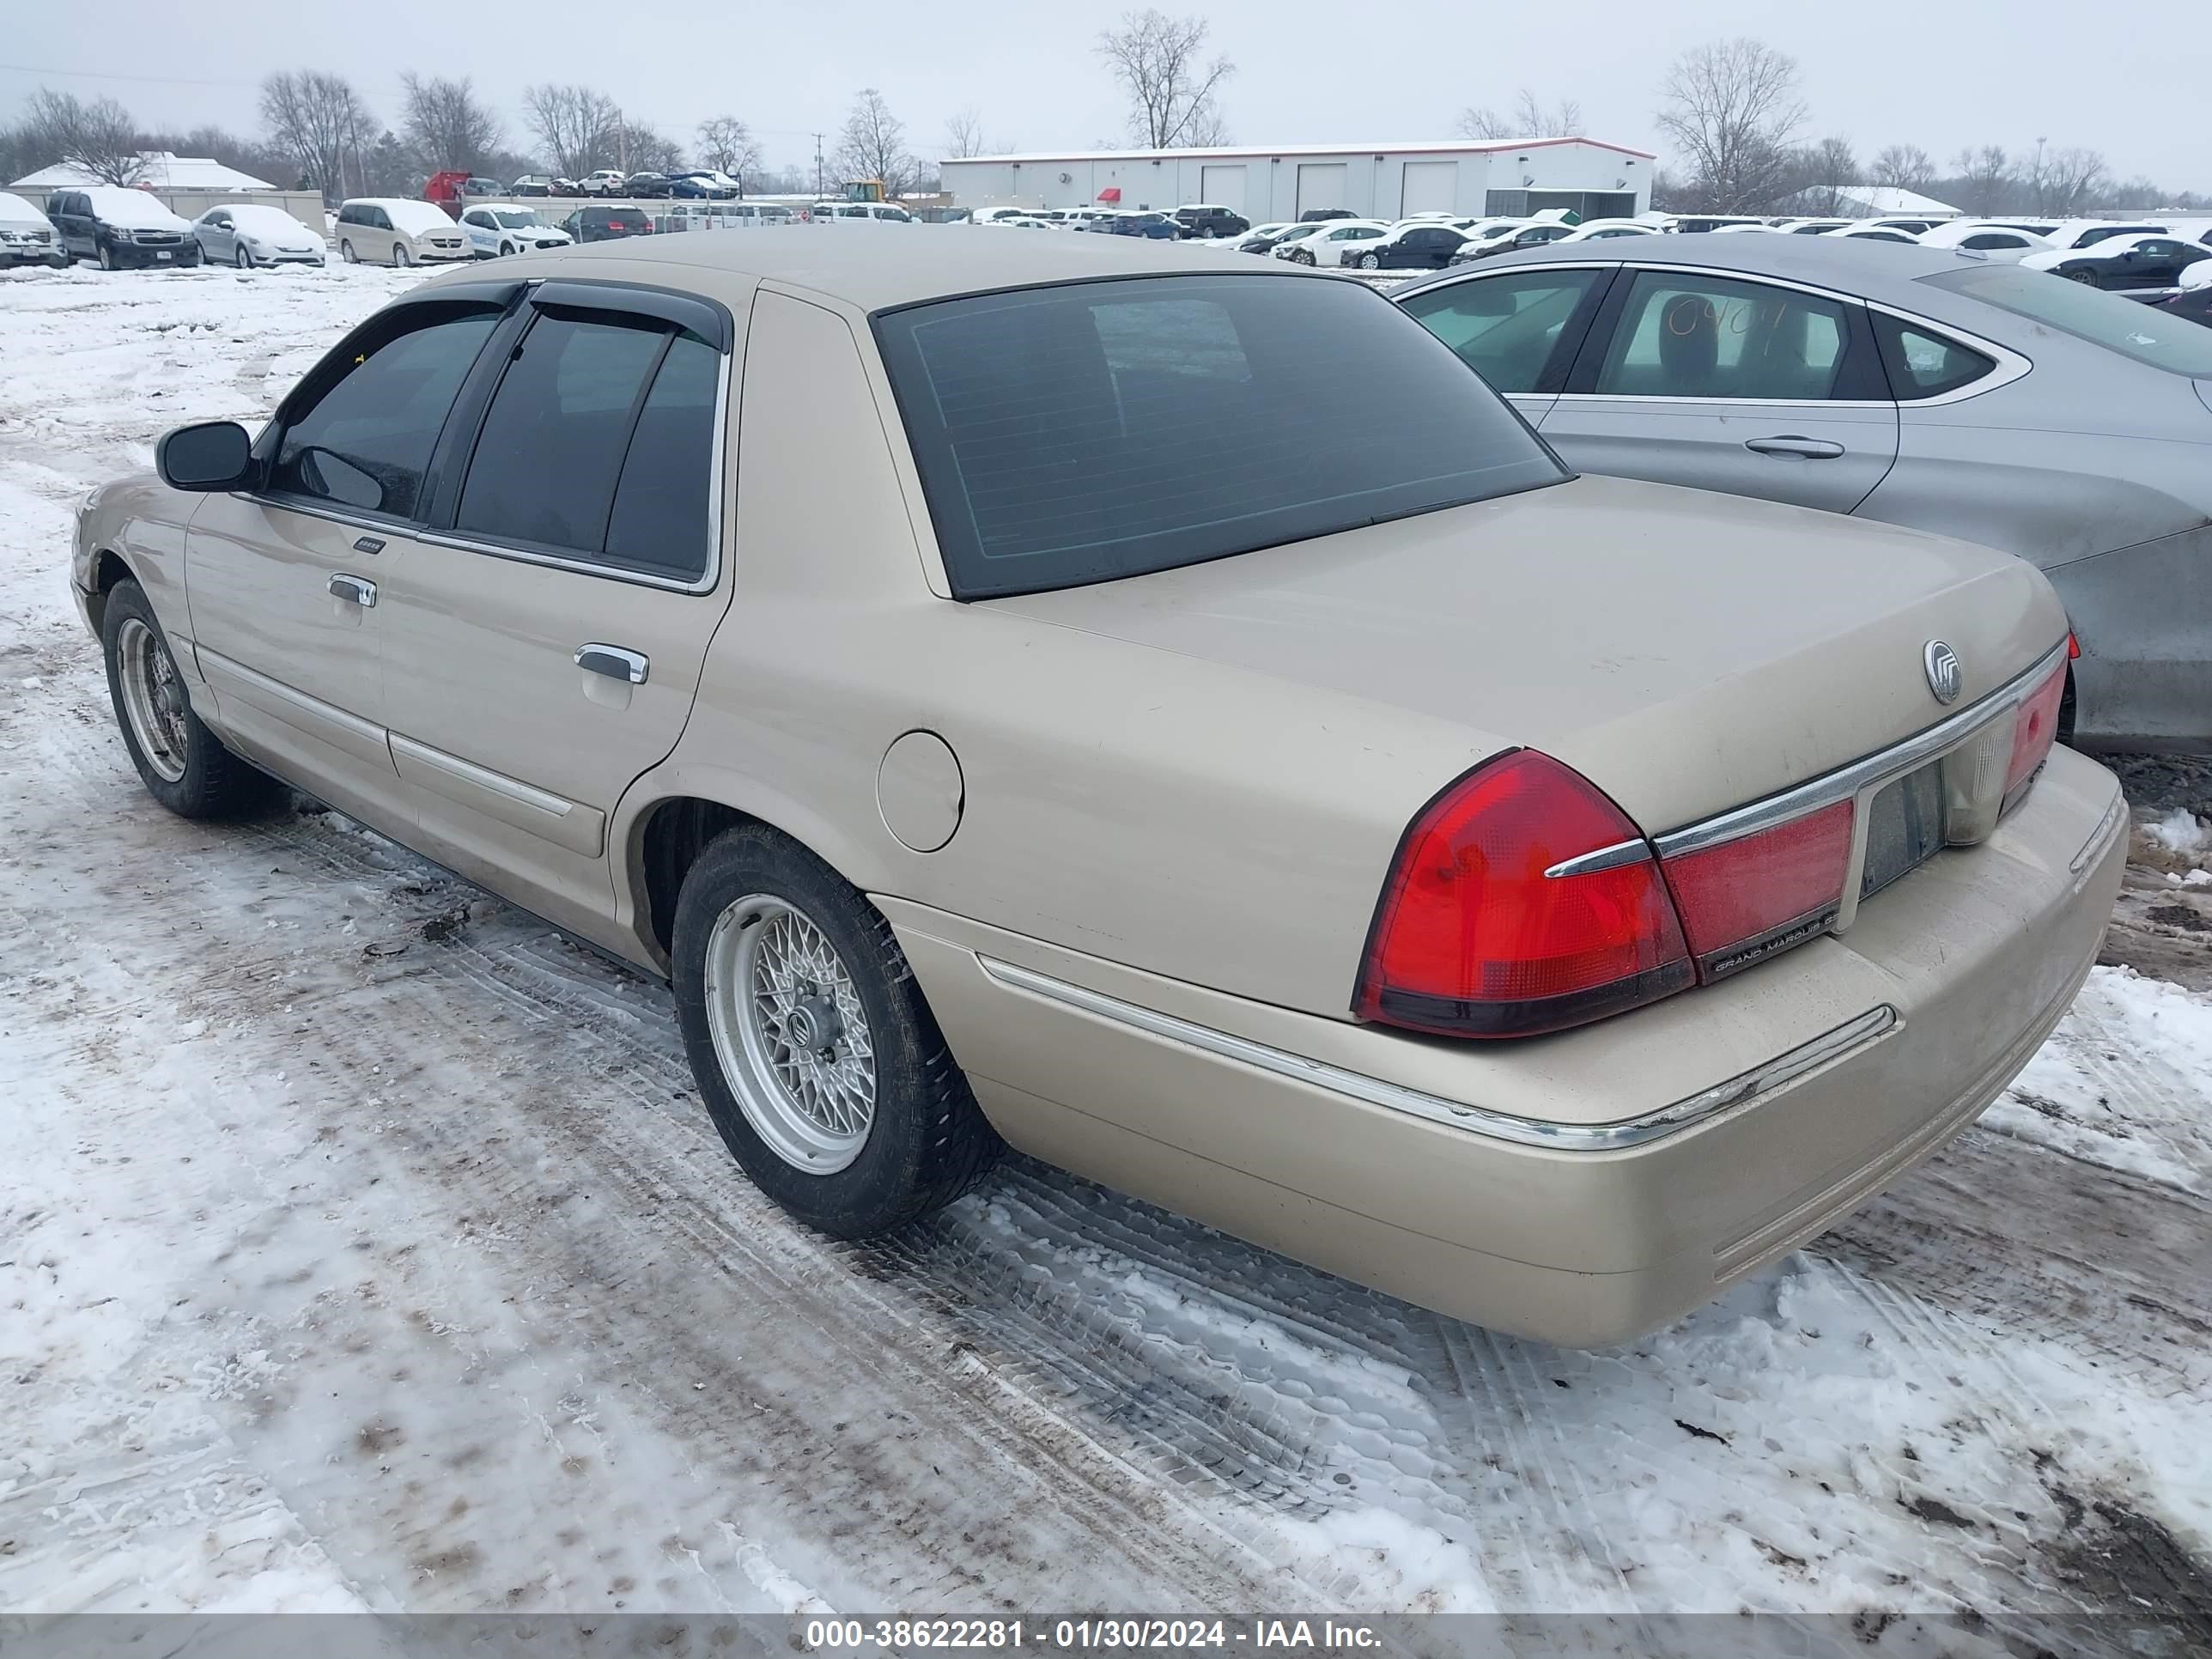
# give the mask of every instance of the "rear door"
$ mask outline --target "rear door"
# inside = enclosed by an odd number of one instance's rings
[[[1442,340],[1534,425],[1550,410],[1612,280],[1611,267],[1560,264],[1510,270],[1441,284],[1407,296],[1401,306]]]
[[[692,707],[706,647],[727,603],[732,580],[722,556],[724,430],[738,319],[702,300],[626,285],[539,283],[464,392],[428,529],[382,592],[386,708],[395,768],[409,787],[422,850],[554,920],[587,933],[612,912],[605,824],[625,787],[672,750]]]
[[[1583,346],[1563,392],[1542,418],[1540,429],[1569,464],[1582,471],[1718,490],[1849,514],[1882,481],[1898,455],[1898,420],[1865,308],[1857,302],[1785,284],[1674,267],[1625,268]]]
[[[393,307],[355,331],[301,382],[256,444],[269,474],[262,491],[204,496],[186,534],[186,586],[198,663],[216,696],[220,720],[239,742],[299,785],[381,826],[389,822],[399,792],[386,740],[380,669],[383,588],[404,564],[430,495],[434,449],[472,364],[497,327],[507,298],[484,285],[471,293]]]

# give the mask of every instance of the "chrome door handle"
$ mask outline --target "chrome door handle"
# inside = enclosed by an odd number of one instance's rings
[[[1755,453],[1810,459],[1834,459],[1843,457],[1846,452],[1842,444],[1791,434],[1747,441],[1744,447]]]
[[[373,608],[377,603],[377,585],[373,581],[348,574],[332,574],[328,580],[328,592],[335,598],[350,601],[364,608]]]
[[[616,646],[597,642],[582,645],[575,653],[574,660],[578,667],[635,685],[647,683],[650,662],[645,654]]]

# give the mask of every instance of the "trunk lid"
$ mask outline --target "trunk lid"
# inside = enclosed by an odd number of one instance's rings
[[[1786,788],[1903,739],[2000,688],[2065,637],[2064,613],[2040,572],[2008,555],[1918,532],[1789,507],[1627,480],[1584,477],[1552,488],[1157,574],[987,602],[992,607],[1464,725],[1477,751],[1522,744],[1555,756],[1608,792],[1648,835],[1658,835]],[[1938,702],[1923,662],[1934,640],[1951,645],[1964,669],[1958,697]]]

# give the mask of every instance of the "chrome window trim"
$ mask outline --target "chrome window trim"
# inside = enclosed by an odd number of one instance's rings
[[[1561,403],[1596,401],[1650,404],[1729,404],[1766,408],[1836,409],[1839,408],[1923,409],[1943,406],[2000,389],[2029,373],[2033,362],[2021,353],[1953,324],[1941,322],[1893,304],[1790,278],[1689,264],[1644,265],[1626,256],[1619,260],[1563,261],[1470,272],[1449,281],[1425,283],[1410,294],[1392,296],[1398,301],[1469,281],[1541,269],[1592,269],[1632,272],[1681,272],[1782,288],[1880,313],[1990,356],[1996,365],[1990,374],[1936,398],[1890,400],[1838,400],[1730,399],[1566,392],[1556,394]]]
[[[434,531],[416,521],[356,511],[348,514],[287,496],[253,492],[232,492],[234,497],[264,507],[302,513],[352,528],[396,531],[424,544],[695,596],[712,592],[719,585],[724,561],[724,498],[727,471],[726,435],[734,352],[722,352],[714,428],[708,532],[709,560],[702,577],[688,582],[584,558],[570,558],[478,540],[445,531]]]
[[[1937,757],[2018,704],[2052,669],[2066,661],[2067,644],[2062,640],[2029,668],[1975,703],[1903,741],[1778,793],[1651,838],[1662,860],[1723,845],[1877,787]]]
[[[1593,1124],[1522,1117],[1453,1101],[1208,1027],[980,954],[976,958],[986,975],[1002,984],[1137,1030],[1348,1097],[1516,1146],[1570,1152],[1603,1152],[1635,1147],[1677,1133],[1775,1091],[1832,1060],[1891,1032],[1900,1023],[1897,1011],[1887,1003],[1731,1079],[1653,1111],[1607,1123]]]

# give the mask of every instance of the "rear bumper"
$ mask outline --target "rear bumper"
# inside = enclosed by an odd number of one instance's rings
[[[1819,940],[1735,978],[1586,1030],[1528,1042],[1477,1045],[1414,1038],[1223,997],[889,899],[879,900],[988,1115],[1016,1146],[1326,1269],[1492,1328],[1577,1346],[1618,1343],[1664,1323],[1826,1226],[1960,1132],[2002,1091],[2062,1016],[2096,956],[2124,861],[2126,815],[2109,773],[2062,750],[2022,805],[1984,846],[1940,856],[1871,902],[1847,936]],[[1195,1042],[1176,1021],[1232,1041]],[[1135,1020],[1099,998],[1162,1018]]]

